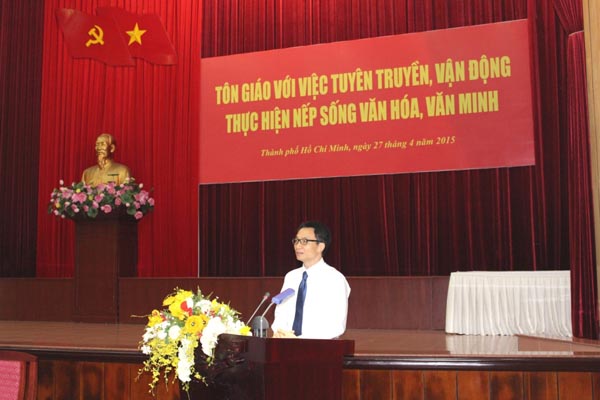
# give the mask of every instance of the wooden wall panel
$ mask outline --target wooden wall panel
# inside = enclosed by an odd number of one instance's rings
[[[80,373],[79,363],[64,361],[56,361],[51,364],[53,371],[54,382],[53,386],[54,388],[53,399],[81,399],[80,394],[80,386],[79,388],[80,381],[79,377]]]
[[[600,373],[593,373],[592,376],[592,384],[593,400],[600,400]]]
[[[391,371],[383,370],[362,370],[360,377],[361,385],[360,400],[369,400],[392,399],[392,376]]]
[[[511,371],[503,372],[497,372],[495,371],[490,373],[490,396],[491,400],[523,400],[523,373]]]
[[[352,290],[349,301],[347,328],[443,330],[445,325],[446,296],[449,277],[347,277]],[[206,294],[211,293],[241,312],[243,321],[250,316],[267,290],[274,296],[281,289],[282,277],[245,277],[237,278],[119,278],[119,323],[146,324],[146,318],[134,317],[147,315],[155,308],[162,308],[162,299],[177,287],[195,290],[198,286]],[[74,302],[73,281],[68,279],[16,278],[2,278],[0,282],[0,320],[74,321]],[[30,293],[28,307],[24,308],[19,302],[19,293]],[[411,304],[393,317],[389,319],[389,310],[396,310],[399,304]],[[372,302],[376,302],[382,312],[373,313],[371,307]],[[272,322],[274,308],[270,308],[267,318]],[[369,303],[363,299],[373,299]]]
[[[580,372],[552,372],[498,371],[406,370],[344,370],[346,393],[351,393],[350,399],[356,399],[355,391],[357,386],[360,393],[360,400],[372,399],[415,400],[492,400],[513,400],[517,399],[536,400],[583,400],[592,399],[599,400],[600,373]],[[391,398],[389,393],[390,373],[392,377]]]
[[[489,371],[461,371],[457,373],[457,399],[462,400],[490,400],[490,392]]]
[[[344,400],[377,400],[381,399],[400,400],[484,400],[488,399],[507,400],[519,399],[534,400],[568,400],[599,399],[600,373],[580,372],[560,372],[480,371],[377,369],[343,369],[342,391]],[[38,400],[121,400],[177,400],[186,398],[177,384],[166,386],[162,383],[157,386],[155,398],[148,392],[151,375],[146,373],[137,378],[141,364],[131,363],[105,362],[61,361],[40,359],[38,374]]]
[[[436,330],[445,330],[446,310],[446,303],[449,281],[449,276],[444,276],[442,277],[430,277],[432,286],[431,318],[431,329]]]
[[[347,326],[350,329],[364,328],[381,329],[444,329],[445,321],[446,296],[449,277],[347,277],[351,288]],[[282,284],[282,277],[261,277],[259,278],[121,278],[120,283],[120,323],[145,323],[147,319],[130,317],[134,315],[148,315],[153,308],[161,307],[163,298],[177,287],[195,290],[199,286],[204,293],[213,293],[223,301],[228,302],[242,314],[242,319],[249,317],[257,306],[264,293],[268,291],[273,295],[279,292]],[[410,307],[403,307],[401,313],[396,313],[394,318],[389,318],[389,313],[384,310],[396,310],[399,304],[410,304]],[[372,299],[382,312],[372,313],[371,302],[365,302],[364,299]],[[266,316],[270,322],[273,318],[273,307]]]
[[[523,385],[524,399],[529,400],[558,400],[558,383],[557,378],[558,374],[555,372],[526,372],[523,377]]]
[[[40,360],[38,366],[38,400],[153,400],[157,399],[166,400],[179,400],[181,396],[177,384],[166,387],[164,383],[159,384],[156,391],[156,398],[149,391],[150,374],[144,374],[137,380],[138,374],[141,364],[74,361]]]
[[[24,320],[47,321],[72,321],[73,300],[72,279],[22,278],[1,278],[0,283],[0,316],[0,320]],[[28,293],[28,302],[25,308],[22,303],[22,293]]]
[[[423,379],[424,383],[424,387],[425,399],[430,400],[446,400],[452,398],[456,398],[457,388],[456,371],[425,371]]]
[[[361,386],[360,377],[360,370],[343,370],[342,383],[342,398],[345,400],[360,400],[360,384]]]
[[[104,395],[106,399],[113,399],[118,400],[131,398],[131,387],[133,380],[130,371],[130,364],[114,363],[104,363],[104,375],[103,380]]]
[[[54,378],[52,362],[45,360],[38,360],[38,377],[37,400],[54,400]]]
[[[393,371],[393,387],[394,399],[401,400],[424,400],[424,392],[423,371]]]
[[[559,391],[559,400],[573,400],[592,399],[592,374],[590,373],[564,372],[558,375]]]

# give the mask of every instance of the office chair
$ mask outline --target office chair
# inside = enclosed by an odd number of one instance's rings
[[[37,357],[30,354],[18,351],[0,350],[0,400],[35,400],[37,392]]]

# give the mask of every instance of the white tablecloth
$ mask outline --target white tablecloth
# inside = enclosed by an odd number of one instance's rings
[[[455,272],[450,275],[446,314],[446,333],[485,335],[507,335],[520,334],[572,337],[570,286],[570,271],[542,271],[476,272]]]

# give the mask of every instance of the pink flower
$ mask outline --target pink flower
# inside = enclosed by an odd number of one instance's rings
[[[112,211],[112,207],[111,206],[107,204],[107,205],[102,206],[101,209],[103,212],[107,214],[111,212]]]
[[[80,212],[79,211],[79,209],[74,203],[71,207],[72,210],[76,213]]]
[[[137,201],[141,204],[146,204],[146,202],[148,198],[148,192],[144,191],[141,191],[141,192],[137,194],[134,196]]]
[[[85,212],[89,211],[89,206],[85,205],[84,204],[83,209]]]
[[[154,206],[154,200],[153,198],[149,198],[148,200],[148,204],[151,206]]]
[[[55,216],[59,216],[59,214],[60,214],[58,210],[54,210],[53,212]]]
[[[139,220],[140,219],[143,217],[143,213],[141,211],[137,211],[134,215],[135,219]]]
[[[107,186],[105,185],[107,184],[101,183],[96,186],[97,191],[100,192],[104,191],[104,188]]]
[[[97,202],[95,200],[92,204],[92,207],[95,209],[97,209],[99,206]]]
[[[59,180],[59,183],[62,187],[64,184],[64,180],[60,179],[62,180]]]
[[[114,187],[110,186],[107,190],[108,193],[112,195],[115,195],[116,191]]]
[[[137,202],[134,202],[135,209],[139,209],[140,207],[140,203],[136,201]]]
[[[76,203],[81,203],[85,202],[86,198],[87,197],[85,193],[81,192],[79,193],[77,193],[73,194],[72,199],[73,202]]]
[[[122,201],[120,197],[116,197],[114,201],[116,206],[120,206],[122,203]]]
[[[104,194],[101,193],[101,194],[96,195],[94,199],[96,203],[97,202],[101,202],[104,197]]]

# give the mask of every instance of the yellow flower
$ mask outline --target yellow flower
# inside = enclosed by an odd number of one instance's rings
[[[168,306],[172,304],[172,303],[176,301],[180,303],[184,300],[193,296],[193,293],[190,291],[182,290],[178,290],[177,292],[168,296],[164,299],[163,304],[164,306]]]
[[[251,327],[246,325],[244,325],[240,330],[240,335],[242,335],[246,336],[250,335]]]
[[[230,308],[227,304],[221,303],[216,299],[213,299],[211,303],[211,311],[215,314],[225,314],[230,312]]]
[[[169,296],[164,300],[163,305],[168,306],[169,310],[175,318],[182,320],[186,317],[190,315],[192,311],[190,306],[188,305],[187,301],[193,297],[193,293],[190,291],[180,290],[174,295]]]
[[[150,327],[154,326],[163,322],[163,318],[159,311],[157,310],[153,310],[151,314],[148,318],[148,326]]]
[[[208,318],[204,315],[193,315],[188,318],[182,331],[183,333],[188,334],[196,335],[200,333],[204,328],[208,320]]]

